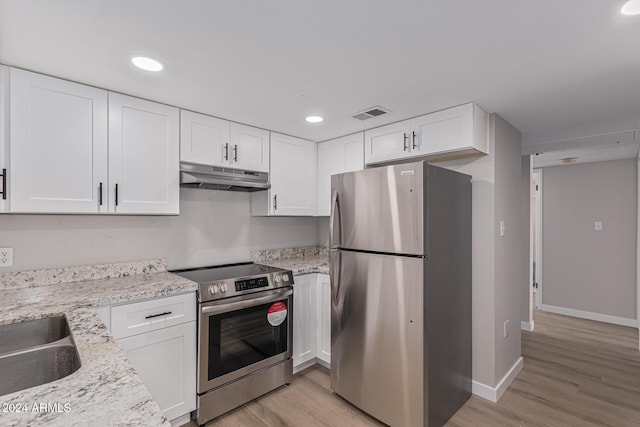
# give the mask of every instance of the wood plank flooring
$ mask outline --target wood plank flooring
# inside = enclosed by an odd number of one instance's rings
[[[474,395],[446,424],[451,427],[536,426],[610,426],[615,427],[640,426],[640,354],[638,350],[638,334],[636,329],[541,312],[535,312],[535,332],[522,332],[522,351],[524,358],[524,368],[497,405]],[[219,418],[208,426],[233,427],[255,426],[259,427],[294,426],[314,427],[335,426],[381,426],[378,422],[332,393],[329,387],[329,372],[321,367],[315,366],[296,375],[292,384],[274,391]]]

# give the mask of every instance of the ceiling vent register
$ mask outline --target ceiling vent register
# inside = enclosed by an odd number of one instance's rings
[[[357,113],[352,116],[355,119],[362,121],[380,116],[388,113],[390,111],[379,106],[375,106],[367,109],[363,111]]]

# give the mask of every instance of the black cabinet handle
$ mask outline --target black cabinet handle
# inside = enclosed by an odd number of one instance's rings
[[[99,184],[99,206],[102,206],[103,204],[103,184],[101,181]]]
[[[148,319],[163,316],[168,315],[172,313],[171,311],[167,311],[169,312],[164,312],[159,314],[151,315],[146,316],[145,319]]]
[[[407,144],[408,144],[408,137],[406,133],[402,134],[404,135],[403,141],[404,143],[403,147],[403,151],[408,151],[409,148]]]
[[[277,195],[274,195],[273,200],[273,206],[275,212],[277,209]]]
[[[412,131],[412,148],[415,150],[417,148],[416,141],[416,137],[417,135],[415,131]]]
[[[3,181],[1,195],[2,193],[2,199],[6,200],[7,196],[7,171],[5,167],[4,169],[3,167],[1,176]]]
[[[234,162],[237,162],[238,160],[238,145],[234,145]]]
[[[224,160],[227,161],[229,160],[229,143],[228,143],[226,144],[225,145],[225,155]]]
[[[119,201],[118,198],[118,185],[116,182],[115,187],[115,206],[118,206]]]

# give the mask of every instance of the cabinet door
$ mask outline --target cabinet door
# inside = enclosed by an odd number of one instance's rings
[[[415,155],[419,154],[426,155],[459,151],[474,148],[474,104],[471,103],[436,112],[412,119],[412,147]]]
[[[16,212],[87,213],[94,213],[106,210],[107,162],[107,91],[17,69],[10,69],[10,164],[7,168],[9,177],[7,181],[11,211]],[[100,189],[101,183],[103,188],[102,206],[100,206]]]
[[[329,276],[324,274],[317,274],[317,295],[316,299],[317,303],[316,320],[317,318],[316,337],[316,353],[318,358],[328,364],[331,362],[331,290]]]
[[[293,334],[293,363],[294,367],[314,359],[316,356],[316,337],[315,333],[316,327],[316,274],[309,274],[294,277],[294,292],[293,323],[294,327]]]
[[[271,186],[269,201],[269,213],[273,215],[310,216],[315,214],[316,202],[316,195],[317,143],[275,133],[271,133]]]
[[[150,214],[179,214],[179,112],[177,108],[115,93],[109,93],[109,192],[111,196],[109,200],[110,210],[117,213]]]
[[[180,142],[180,160],[191,163],[215,166],[228,166],[230,157],[230,124],[228,121],[184,110],[180,110],[181,117],[180,128],[181,135]]]
[[[317,215],[322,216],[326,216],[330,215],[331,191],[331,175],[361,170],[364,168],[364,135],[362,132],[328,141],[318,144],[318,188]]]
[[[400,122],[370,130],[365,132],[365,152],[364,156],[366,164],[376,163],[394,160],[411,156],[411,151],[410,136],[411,130],[409,121]]]
[[[254,171],[269,172],[269,131],[231,122],[230,127],[230,166],[236,168]]]
[[[119,345],[125,352],[129,360],[168,420],[172,420],[188,413],[196,408],[196,322],[190,322],[179,325],[122,339],[117,341]]]

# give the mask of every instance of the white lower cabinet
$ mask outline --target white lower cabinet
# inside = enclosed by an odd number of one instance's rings
[[[331,360],[331,287],[328,275],[321,274],[317,274],[316,311],[316,355],[319,360],[326,362],[326,364],[330,364]]]
[[[196,374],[195,357],[196,341],[195,324],[192,322],[122,339],[117,341],[120,347],[125,351],[126,355],[168,420],[172,420],[190,412],[195,409],[195,388]]]
[[[116,306],[108,308],[103,307],[98,309],[98,313],[112,333],[117,343],[125,352],[129,360],[168,420],[174,420],[184,416],[196,409],[196,369],[197,351],[196,308],[195,293],[191,293]]]
[[[293,360],[294,370],[303,368],[318,361],[329,368],[330,363],[331,341],[331,289],[328,275],[320,274],[308,274],[294,277],[294,309]]]
[[[315,314],[316,308],[316,274],[309,274],[294,277],[294,297],[293,322],[294,326],[293,335],[293,361],[294,367],[301,365],[312,360],[316,357],[316,341],[315,336],[316,318]]]

